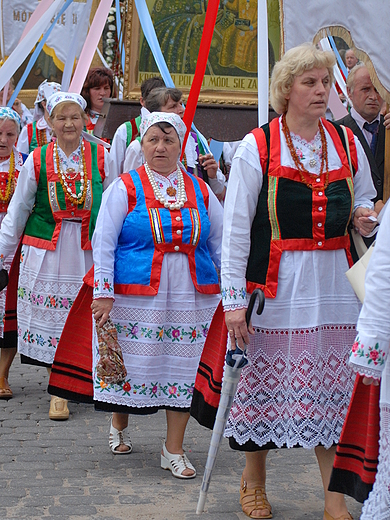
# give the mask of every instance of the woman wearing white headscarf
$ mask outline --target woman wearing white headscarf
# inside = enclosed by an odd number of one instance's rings
[[[49,82],[45,81],[39,85],[36,100],[35,99],[34,121],[24,126],[20,133],[17,145],[17,149],[21,152],[27,154],[31,153],[36,148],[49,143],[53,139],[49,113],[46,108],[47,100],[55,93],[61,91],[61,84],[54,82]]]
[[[128,413],[153,413],[162,408],[167,410],[167,434],[161,455],[161,468],[170,470],[176,478],[193,478],[197,473],[186,456],[182,447],[197,368],[210,322],[220,298],[218,278],[215,266],[219,267],[222,232],[222,208],[214,194],[202,180],[186,173],[178,164],[186,127],[178,114],[155,112],[144,119],[140,128],[142,149],[145,159],[144,165],[121,176],[110,187],[104,195],[93,240],[94,274],[94,298],[91,309],[98,326],[103,325],[110,316],[117,330],[127,372],[127,376],[121,384],[107,384],[97,376],[96,365],[99,360],[96,333],[94,341],[94,397],[95,407],[114,412],[110,432],[110,447],[114,454],[129,454],[132,446],[128,431]]]
[[[80,136],[86,119],[84,110],[87,102],[79,95],[69,93],[57,92],[48,99],[47,106],[51,123],[58,140],[36,149],[29,156],[20,172],[19,181],[0,230],[0,268],[7,257],[14,252],[23,234],[22,242],[17,304],[18,328],[18,348],[23,361],[50,367],[53,361],[56,348],[69,311],[82,283],[82,279],[92,264],[91,240],[103,190],[113,180],[109,168],[109,156],[102,146],[84,141]],[[53,419],[67,419],[69,415],[66,401],[52,396],[49,415]]]

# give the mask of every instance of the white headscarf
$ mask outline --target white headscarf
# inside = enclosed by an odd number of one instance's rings
[[[186,131],[186,127],[184,123],[178,114],[174,113],[162,112],[152,112],[146,117],[141,121],[140,130],[141,140],[150,127],[157,123],[161,122],[165,122],[171,124],[177,132],[180,142],[181,146],[182,146]]]
[[[86,100],[80,95],[75,93],[63,92],[57,92],[52,95],[47,100],[46,108],[50,116],[51,115],[55,107],[61,103],[66,102],[72,102],[77,104],[81,107],[83,111],[85,111],[87,104]]]

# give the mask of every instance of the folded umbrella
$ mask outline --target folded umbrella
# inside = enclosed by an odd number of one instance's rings
[[[248,360],[246,354],[246,349],[241,350],[236,343],[236,350],[228,350],[226,356],[224,373],[220,400],[210,443],[205,469],[196,511],[196,514],[202,514],[204,507],[211,479],[211,475],[215,464],[217,455],[221,442],[240,377],[242,368],[248,364]],[[255,289],[250,298],[249,304],[246,313],[246,322],[248,326],[250,322],[253,309],[257,298],[259,299],[258,307],[256,312],[259,316],[263,311],[265,299],[262,289]]]

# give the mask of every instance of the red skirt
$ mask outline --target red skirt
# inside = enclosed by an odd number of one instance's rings
[[[379,442],[379,420],[380,416],[379,405],[380,386],[365,385],[361,382],[364,377],[357,375],[352,396],[337,449],[329,487],[329,491],[334,491],[349,495],[361,503],[366,500],[375,480],[378,462]]]

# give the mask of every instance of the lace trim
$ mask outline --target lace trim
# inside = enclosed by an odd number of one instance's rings
[[[224,305],[224,312],[234,310],[242,309],[246,309],[247,308],[247,304],[241,303],[243,304],[236,303],[238,304],[234,304]]]
[[[302,145],[306,147],[320,149],[321,147],[321,138],[319,130],[314,137],[310,142],[306,140],[302,137],[290,131],[291,136],[293,140]]]
[[[353,386],[352,372],[348,365],[348,345],[352,343],[356,335],[354,326],[348,324],[335,326],[330,324],[306,329],[290,329],[276,330],[255,328],[255,333],[247,349],[250,364],[243,369],[228,421],[225,436],[232,437],[241,445],[250,440],[261,446],[272,440],[279,447],[285,445],[291,447],[297,445],[310,449],[320,444],[328,448],[338,441],[348,407]]]
[[[390,409],[389,405],[381,405],[380,414],[380,422],[379,461],[377,473],[373,488],[368,498],[364,503],[360,520],[388,520],[390,508],[390,489],[389,485],[390,479]]]
[[[360,365],[353,363],[350,359],[349,364],[353,371],[361,376],[363,376],[373,378],[377,380],[381,380],[382,372],[374,369],[373,368],[371,369],[365,366]]]

